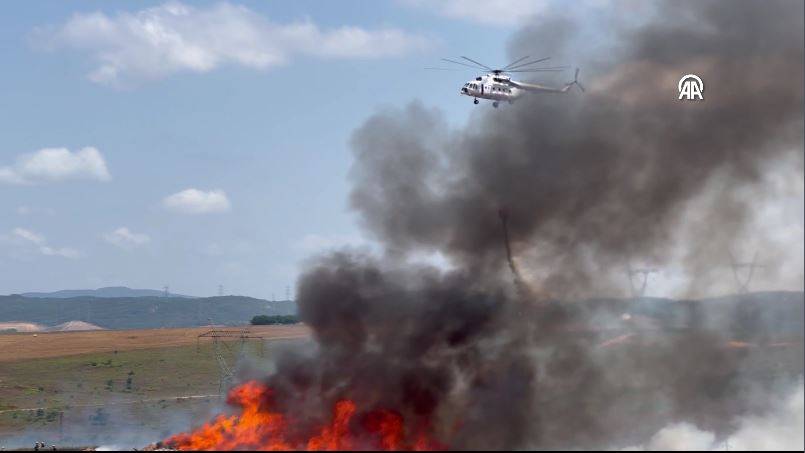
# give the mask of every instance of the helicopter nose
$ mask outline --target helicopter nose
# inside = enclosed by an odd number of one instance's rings
[[[464,88],[461,88],[461,93],[466,94],[468,91],[466,87],[462,87]]]

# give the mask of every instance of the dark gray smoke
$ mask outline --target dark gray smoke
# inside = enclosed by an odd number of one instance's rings
[[[284,409],[306,421],[327,416],[333,400],[350,396],[363,408],[394,408],[412,425],[430,427],[436,436],[454,448],[587,447],[642,444],[669,421],[687,420],[718,433],[729,432],[733,415],[761,409],[754,399],[738,397],[767,390],[772,384],[752,385],[744,377],[750,356],[723,349],[724,333],[710,330],[689,330],[620,349],[595,348],[602,334],[576,328],[594,319],[617,318],[622,312],[615,301],[591,305],[558,302],[610,288],[611,271],[632,259],[658,260],[674,246],[684,207],[718,182],[706,219],[707,229],[685,247],[687,264],[694,273],[724,251],[751,213],[749,201],[735,197],[735,189],[758,182],[764,164],[803,151],[803,2],[790,1],[676,1],[658,4],[645,21],[604,20],[596,29],[607,45],[593,47],[590,30],[570,17],[539,19],[514,36],[510,57],[550,55],[563,64],[571,55],[581,68],[587,94],[533,95],[498,110],[483,109],[461,130],[450,130],[439,112],[416,103],[376,114],[355,132],[352,204],[366,229],[385,247],[383,258],[344,252],[314,260],[297,285],[300,317],[312,327],[320,349],[312,357],[285,356],[270,380]],[[513,254],[537,258],[522,261],[532,293],[525,294],[512,286],[498,211],[508,211]],[[697,73],[705,82],[704,103],[677,101],[677,80],[686,73]],[[407,263],[406,258],[420,252],[441,252],[455,268],[451,271]],[[612,8],[627,10],[634,4],[617,1]]]

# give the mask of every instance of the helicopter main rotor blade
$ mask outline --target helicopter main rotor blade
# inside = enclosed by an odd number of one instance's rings
[[[506,72],[515,73],[527,73],[548,72],[561,72],[564,70],[558,69],[545,69],[543,70],[530,70],[512,71],[508,71]]]
[[[512,67],[516,64],[528,58],[529,58],[529,56],[525,56],[509,64],[501,69],[505,71],[508,68]]]
[[[495,70],[485,65],[471,59],[465,56],[461,56],[461,58],[476,64],[487,70],[492,71],[494,71]]]
[[[535,60],[525,63],[519,64],[515,66],[506,67],[509,69],[522,69],[530,65],[549,60],[552,57],[547,57]]]
[[[475,69],[480,69],[482,70],[486,68],[484,68],[471,65],[461,62],[448,59],[444,58],[441,59],[441,60],[452,63],[468,67]]]
[[[565,70],[569,67],[566,66],[564,67],[539,68],[525,69],[509,70],[505,72],[512,73],[535,72],[557,72]]]

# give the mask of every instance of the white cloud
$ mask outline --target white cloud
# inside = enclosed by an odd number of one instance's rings
[[[40,235],[29,230],[24,229],[18,227],[13,230],[13,234],[18,237],[38,245],[44,244],[45,240],[44,236]]]
[[[224,191],[218,190],[202,191],[194,188],[190,188],[165,197],[162,203],[165,208],[175,212],[187,214],[201,214],[225,212],[229,210],[231,205]]]
[[[109,181],[111,177],[103,157],[95,147],[85,147],[78,151],[72,152],[65,148],[47,148],[31,153],[24,154],[18,157],[15,163],[9,166],[0,166],[0,183],[15,184],[32,184],[54,182],[69,180],[86,180]]]
[[[404,4],[432,11],[442,16],[454,19],[458,19],[485,25],[500,26],[517,26],[532,16],[547,11],[550,2],[546,0],[409,0],[401,0]]]
[[[34,245],[37,251],[41,254],[47,256],[59,256],[67,258],[79,258],[81,253],[74,249],[67,247],[58,248],[47,245],[46,238],[42,235],[26,229],[17,227],[12,231],[13,236],[27,243]]]
[[[293,55],[306,55],[327,58],[375,58],[397,56],[429,47],[429,39],[392,28],[373,30],[347,26],[325,31],[309,20],[283,24],[275,23],[243,6],[225,3],[196,8],[177,2],[168,3],[134,12],[120,12],[112,16],[99,12],[73,15],[63,26],[36,29],[39,40],[51,47],[67,47],[87,52],[97,64],[88,77],[94,82],[114,85],[129,80],[158,79],[180,72],[204,73],[228,64],[263,70],[286,63]]]
[[[67,258],[75,259],[80,257],[80,252],[74,249],[67,247],[58,248],[54,248],[49,246],[42,246],[39,250],[43,255],[50,256],[59,256]]]
[[[146,244],[150,242],[150,238],[148,235],[140,233],[135,233],[131,231],[126,227],[120,227],[113,231],[104,235],[104,240],[109,243],[118,247],[129,249]]]

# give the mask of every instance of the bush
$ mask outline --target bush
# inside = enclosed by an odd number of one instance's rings
[[[252,318],[251,323],[253,325],[265,325],[288,324],[295,324],[299,322],[298,318],[293,315],[275,315],[271,316],[267,315],[257,315]]]

